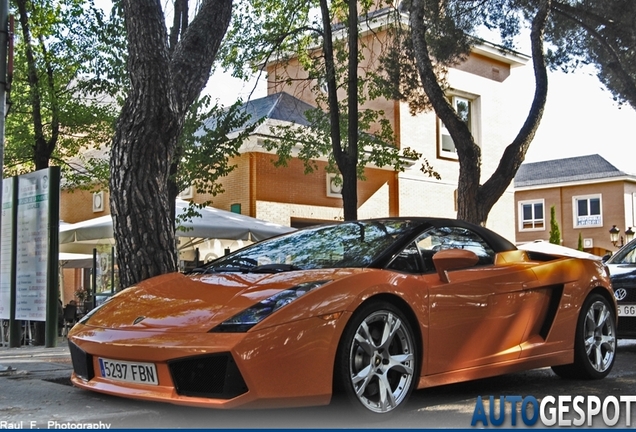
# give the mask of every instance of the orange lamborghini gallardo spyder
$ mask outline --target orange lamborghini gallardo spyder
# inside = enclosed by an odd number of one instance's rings
[[[347,222],[308,228],[254,244],[186,274],[169,274],[149,279],[123,291],[89,313],[70,331],[69,342],[73,365],[72,383],[77,387],[119,396],[213,408],[302,406],[328,404],[336,392],[360,410],[374,416],[390,413],[404,405],[412,390],[551,365],[557,375],[568,378],[601,379],[609,373],[614,363],[616,350],[616,305],[606,268],[601,261],[520,250],[492,231],[457,220],[430,218],[395,218]]]

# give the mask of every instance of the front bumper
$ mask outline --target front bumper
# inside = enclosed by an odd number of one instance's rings
[[[69,342],[74,370],[71,380],[75,386],[85,389],[124,397],[214,408],[228,408],[245,407],[254,408],[320,405],[327,404],[331,400],[334,361],[339,339],[348,317],[344,315],[336,320],[326,321],[319,318],[312,318],[265,329],[242,333],[206,333],[202,334],[174,333],[146,330],[122,330],[97,328],[80,324],[75,327],[69,336]],[[98,360],[102,357],[115,360],[154,363],[157,369],[158,385],[152,385],[115,381],[101,376]]]

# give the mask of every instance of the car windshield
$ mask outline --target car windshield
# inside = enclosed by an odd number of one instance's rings
[[[607,262],[607,264],[636,264],[636,242],[632,242],[626,247],[620,250],[610,258]]]
[[[376,220],[348,222],[334,225],[318,226],[301,230],[269,240],[263,241],[211,262],[204,270],[217,272],[232,271],[273,272],[306,269],[357,267],[366,267],[402,236],[407,235],[416,224],[408,220]]]

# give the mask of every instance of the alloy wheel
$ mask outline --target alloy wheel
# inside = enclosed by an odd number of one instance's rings
[[[586,314],[584,323],[583,336],[587,358],[591,367],[598,372],[602,373],[612,366],[616,348],[616,337],[613,317],[611,311],[604,302],[597,301],[592,303]]]
[[[413,335],[409,327],[397,314],[387,310],[379,310],[370,314],[361,322],[356,331],[349,350],[349,373],[354,392],[363,406],[373,412],[382,413],[391,411],[400,405],[408,395],[414,378],[415,360],[415,345]]]

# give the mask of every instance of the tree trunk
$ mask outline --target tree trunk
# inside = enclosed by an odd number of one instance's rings
[[[34,137],[33,160],[36,171],[48,167],[50,158],[56,145],[59,134],[59,112],[56,101],[52,68],[43,43],[40,47],[45,57],[45,63],[47,75],[47,79],[45,83],[40,82],[37,69],[37,62],[33,49],[34,41],[31,34],[28,4],[27,0],[16,0],[18,11],[27,64],[27,77],[30,96]],[[50,103],[51,116],[49,120],[51,135],[48,140],[45,136],[44,122],[42,114],[41,86],[49,86],[48,93],[52,95]]]
[[[459,171],[457,203],[458,207],[457,218],[477,224],[485,225],[489,212],[510,184],[523,160],[540,122],[547,97],[547,74],[543,49],[543,35],[551,0],[541,0],[536,15],[533,20],[531,33],[532,53],[536,87],[534,98],[527,119],[512,143],[507,146],[494,174],[481,186],[481,150],[474,140],[468,126],[458,115],[449,102],[437,79],[426,40],[427,29],[423,16],[424,0],[413,0],[409,18],[411,33],[418,70],[423,87],[436,113],[448,130],[456,147],[459,161]]]
[[[170,211],[171,206],[168,182],[170,169],[187,110],[200,93],[208,79],[214,59],[229,23],[232,0],[204,0],[200,5],[199,11],[173,50],[169,50],[167,30],[160,2],[147,0],[124,0],[123,5],[126,23],[129,55],[128,66],[131,88],[119,118],[111,152],[110,199],[120,276],[120,287],[126,287],[153,276],[177,270],[177,259],[175,230]]]
[[[357,168],[355,163],[347,162],[339,166],[343,180],[342,190],[343,212],[344,220],[349,221],[357,219]]]
[[[357,220],[357,147],[352,159],[350,142],[347,148],[343,150],[340,127],[340,110],[338,102],[335,60],[333,45],[332,23],[327,0],[320,0],[321,14],[324,32],[323,41],[323,50],[325,61],[329,113],[331,128],[331,143],[335,161],[342,176],[342,195],[344,216],[345,220]],[[350,94],[348,92],[349,103],[351,103]],[[349,129],[348,133],[349,139],[351,135]]]
[[[358,17],[357,0],[348,0],[348,60],[347,97],[348,113],[347,148],[344,166],[340,168],[343,173],[343,180],[345,177],[345,172],[347,181],[350,185],[346,191],[343,187],[344,217],[345,220],[354,220],[358,218],[357,209],[357,176],[358,154],[358,102]]]

